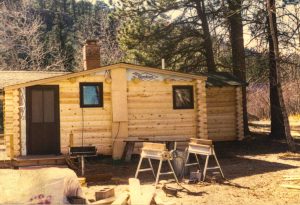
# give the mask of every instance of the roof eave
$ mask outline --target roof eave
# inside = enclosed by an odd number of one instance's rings
[[[4,90],[9,90],[21,88],[36,85],[49,83],[54,81],[67,79],[85,75],[87,75],[105,70],[109,70],[117,68],[135,69],[138,70],[152,72],[169,75],[174,75],[174,76],[190,78],[198,80],[205,80],[208,78],[205,76],[195,75],[191,74],[176,72],[177,71],[166,70],[150,67],[131,64],[123,63],[117,63],[119,64],[115,64],[101,67],[89,70],[82,71],[69,74],[62,75],[43,79],[31,81],[29,82],[11,85],[4,87]]]

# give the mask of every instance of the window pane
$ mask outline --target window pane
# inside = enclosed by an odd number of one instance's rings
[[[43,99],[43,91],[41,90],[32,90],[32,100],[31,104],[32,114],[32,122],[35,123],[39,123],[43,122],[43,103],[42,105]]]
[[[86,105],[98,105],[100,104],[99,99],[99,86],[94,86],[86,85],[84,86],[83,87],[83,104]]]
[[[44,122],[54,122],[54,91],[52,90],[44,90]]]

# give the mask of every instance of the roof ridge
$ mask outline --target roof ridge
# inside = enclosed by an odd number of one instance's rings
[[[0,72],[11,73],[19,72],[21,73],[25,72],[24,73],[34,72],[35,73],[53,73],[51,74],[56,73],[71,73],[73,72],[65,71],[43,71],[27,70],[0,70]]]

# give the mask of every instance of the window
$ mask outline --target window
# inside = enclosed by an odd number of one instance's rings
[[[194,99],[193,90],[193,86],[183,86],[179,85],[177,86],[173,86],[173,108],[176,109],[193,109],[194,107]]]
[[[80,83],[80,107],[103,107],[103,83]]]

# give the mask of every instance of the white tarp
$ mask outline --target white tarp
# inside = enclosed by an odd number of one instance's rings
[[[0,170],[0,204],[45,204],[68,204],[66,197],[69,196],[78,196],[83,197],[83,193],[76,175],[74,171],[66,168],[40,168],[42,169],[20,170],[4,169]]]

